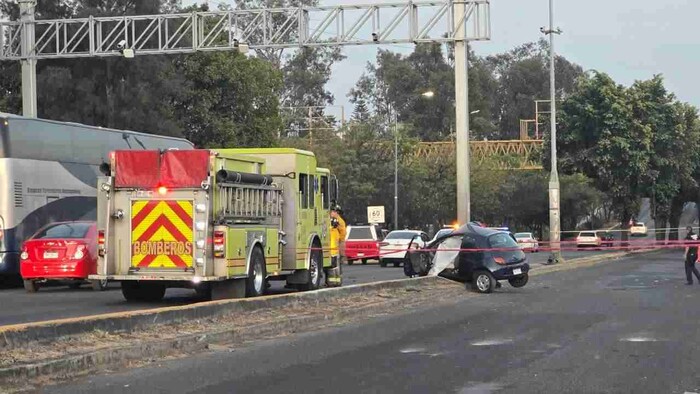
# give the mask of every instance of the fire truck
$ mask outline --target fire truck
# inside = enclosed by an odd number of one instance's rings
[[[338,196],[338,182],[328,169],[319,168],[313,153],[294,149],[260,149],[127,150],[111,152],[109,162],[100,168],[105,175],[98,178],[98,272],[89,279],[120,281],[124,297],[129,301],[153,301],[162,299],[167,287],[194,288],[201,296],[213,299],[235,298],[263,295],[272,280],[286,281],[286,286],[303,290],[314,290],[322,286],[324,274],[334,274],[328,250],[330,242],[330,210]]]

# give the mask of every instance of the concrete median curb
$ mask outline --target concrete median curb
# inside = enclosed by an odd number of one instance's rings
[[[424,278],[404,279],[353,285],[337,288],[323,289],[316,291],[267,296],[256,298],[226,300],[205,302],[181,306],[115,313],[13,325],[0,327],[0,350],[24,347],[32,343],[43,343],[53,341],[57,338],[97,331],[108,333],[130,332],[156,324],[171,324],[191,320],[215,318],[224,315],[264,308],[280,308],[292,305],[306,304],[315,305],[331,299],[346,295],[367,293],[372,291],[405,288],[430,284],[439,279],[428,277]]]

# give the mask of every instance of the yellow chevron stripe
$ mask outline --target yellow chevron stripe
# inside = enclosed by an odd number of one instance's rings
[[[135,201],[132,203],[131,216],[132,219],[137,216],[140,211],[148,204],[148,200],[137,200],[139,201]]]
[[[178,200],[177,202],[180,207],[189,215],[192,216],[193,214],[193,205],[191,201],[185,200]]]
[[[181,232],[184,237],[191,241],[193,237],[192,230],[192,224],[187,224],[182,221],[178,215],[174,213],[170,207],[164,202],[160,202],[149,215],[146,216],[137,226],[138,227],[132,229],[132,240],[139,239],[144,232],[149,229],[158,218],[163,215]]]

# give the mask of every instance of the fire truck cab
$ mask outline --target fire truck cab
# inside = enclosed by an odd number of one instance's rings
[[[161,299],[168,287],[193,288],[204,297],[216,299],[263,295],[270,280],[285,280],[288,287],[311,291],[322,286],[324,273],[331,273],[331,260],[328,253],[330,224],[329,211],[338,194],[338,183],[329,170],[317,167],[314,153],[293,149],[243,149],[114,151],[110,156],[110,163],[101,167],[106,176],[98,178],[98,270],[90,279],[121,281],[123,296],[130,301],[151,301]]]

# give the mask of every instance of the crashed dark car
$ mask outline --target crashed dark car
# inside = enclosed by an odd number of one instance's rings
[[[511,286],[518,288],[525,286],[529,278],[528,272],[530,268],[526,255],[519,247],[514,237],[508,232],[490,229],[468,224],[453,232],[436,239],[421,249],[414,242],[410,246],[404,262],[404,273],[410,277],[418,276],[437,275],[465,282],[470,282],[476,291],[482,293],[490,293],[499,285],[498,281],[507,280]]]

